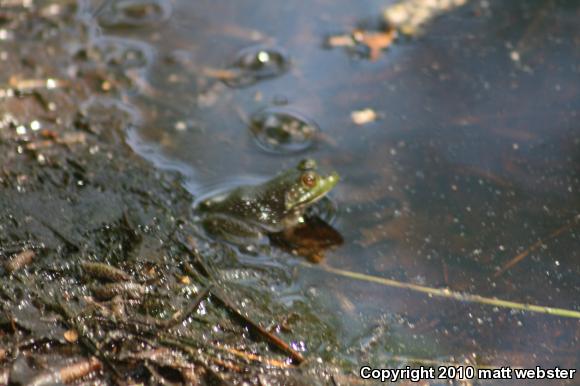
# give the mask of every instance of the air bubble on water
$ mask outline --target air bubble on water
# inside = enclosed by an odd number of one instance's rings
[[[251,116],[249,129],[257,145],[262,149],[268,152],[281,154],[298,153],[306,150],[312,147],[320,130],[319,126],[314,121],[291,109],[280,107],[270,107],[257,112]]]
[[[279,76],[287,72],[290,67],[290,60],[288,55],[281,49],[277,47],[273,47],[253,46],[240,51],[235,58],[229,68],[235,76],[223,80],[229,87],[244,87],[249,86],[261,80]]]
[[[139,28],[157,25],[167,20],[171,15],[172,11],[171,2],[164,0],[120,0],[112,1],[98,16],[98,20],[101,25],[108,28]]]

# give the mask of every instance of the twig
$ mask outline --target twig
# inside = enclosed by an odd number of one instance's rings
[[[501,267],[501,269],[494,274],[494,278],[498,277],[516,265],[524,259],[531,253],[540,248],[549,240],[554,238],[558,236],[564,232],[572,228],[578,224],[578,216],[575,216],[573,222],[565,225],[559,228],[551,233],[546,237],[537,241],[525,250],[517,255]]]
[[[196,311],[200,304],[209,294],[212,287],[213,286],[209,285],[203,289],[196,297],[193,301],[191,305],[187,308],[185,312],[184,312],[179,315],[175,316],[163,323],[165,328],[170,328],[181,323],[187,319],[192,313]]]
[[[528,304],[520,303],[493,298],[484,297],[482,296],[456,292],[448,289],[433,288],[414,284],[401,282],[394,280],[366,274],[344,270],[327,266],[313,265],[301,261],[302,266],[312,269],[316,269],[357,280],[375,283],[391,287],[400,288],[423,293],[428,295],[454,299],[467,302],[483,304],[512,309],[517,309],[525,311],[573,318],[580,319],[580,312],[573,310]]]
[[[37,102],[41,105],[44,110],[48,112],[51,111],[51,104],[43,94],[38,90],[32,90],[32,95]]]
[[[9,85],[14,89],[20,92],[25,92],[30,91],[36,89],[54,89],[64,87],[68,85],[68,82],[65,80],[50,78],[42,79],[20,79],[16,77],[11,77],[9,80]]]
[[[187,243],[179,239],[176,239],[179,243],[183,245],[193,258],[196,264],[204,276],[213,281],[213,278],[211,272],[207,266],[203,261],[196,248],[194,239],[190,236],[187,237]]]
[[[188,261],[184,261],[183,264],[183,270],[185,274],[191,277],[198,282],[204,284],[209,282],[208,278],[199,272],[199,270],[195,269]]]
[[[226,347],[216,346],[216,348],[223,350],[231,354],[249,361],[253,361],[261,363],[272,367],[283,368],[291,368],[292,366],[285,362],[278,360],[270,358],[265,358],[259,355],[254,354],[232,348]]]
[[[216,289],[211,290],[211,295],[236,316],[241,319],[270,343],[290,356],[296,364],[302,363],[305,359],[301,354],[292,348],[280,338],[264,329],[260,325],[241,313],[238,308],[234,305],[222,294]]]
[[[183,312],[179,311],[174,314],[171,318],[163,320],[150,317],[133,318],[128,321],[130,323],[125,323],[117,322],[117,324],[122,324],[127,329],[136,334],[148,334],[157,335],[157,330],[150,327],[154,324],[157,328],[168,329],[185,321],[192,313],[196,311],[200,304],[208,295],[211,288],[211,284],[201,291],[193,301],[193,303]]]

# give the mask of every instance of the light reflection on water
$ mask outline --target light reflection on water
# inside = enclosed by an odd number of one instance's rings
[[[564,225],[571,223],[579,212],[580,136],[578,125],[578,77],[577,22],[580,10],[573,2],[491,2],[490,10],[475,3],[438,19],[416,40],[402,40],[374,62],[349,55],[344,49],[323,49],[325,35],[346,32],[380,14],[385,4],[368,1],[265,2],[256,0],[242,3],[222,0],[209,2],[176,1],[171,19],[146,30],[118,30],[104,32],[146,41],[158,52],[146,83],[133,101],[142,108],[145,124],[128,134],[130,143],[159,167],[183,172],[187,188],[197,197],[215,188],[274,174],[293,165],[306,154],[324,166],[339,171],[342,180],[332,195],[341,211],[333,225],[344,235],[345,245],[328,254],[323,264],[418,284],[519,301],[575,309],[579,308],[578,226],[547,241],[506,274],[494,279],[497,268]],[[525,365],[579,363],[571,352],[578,337],[575,321],[460,303],[349,280],[301,267],[298,284],[280,289],[280,297],[292,302],[299,290],[323,303],[345,344],[358,342],[352,355],[377,359],[389,353],[434,358],[468,358],[475,352],[487,362]],[[249,116],[279,101],[317,122],[324,134],[305,154],[278,155],[260,150],[245,125]],[[203,75],[227,68],[240,50],[258,44],[282,46],[292,60],[288,73],[241,88],[229,88],[220,80]],[[351,122],[350,112],[370,107],[380,113],[380,120],[359,127]]]

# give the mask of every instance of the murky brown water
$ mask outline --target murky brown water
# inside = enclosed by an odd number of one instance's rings
[[[270,176],[308,155],[343,177],[331,197],[338,210],[332,224],[344,237],[343,245],[327,253],[323,265],[412,283],[519,302],[580,310],[579,214],[580,210],[580,67],[580,7],[576,1],[474,1],[433,21],[417,38],[402,38],[373,61],[340,47],[324,48],[325,37],[361,27],[375,28],[388,1],[193,1],[180,0],[172,2],[148,1],[149,8],[125,9],[125,18],[106,17],[111,10],[103,10],[102,53],[119,70],[118,82],[131,86],[125,100],[141,108],[141,118],[129,137],[135,148],[159,166],[183,172],[186,185],[195,197],[221,187]],[[325,307],[319,312],[335,325],[349,360],[379,364],[398,356],[499,365],[578,367],[580,330],[578,320],[452,300],[350,279],[299,265],[293,283],[279,287],[280,298],[288,303],[316,297]],[[290,109],[320,130],[277,152],[277,144],[257,143],[247,123],[266,108]],[[225,83],[215,78],[239,75],[239,53],[260,45],[291,60],[280,68],[266,68],[259,78]],[[353,124],[351,112],[368,108],[378,113],[378,120],[362,125]],[[296,262],[300,259],[279,254],[255,260],[266,267],[274,260]],[[524,258],[499,276],[499,269],[521,252]],[[114,42],[118,52],[105,49]],[[311,347],[311,351],[322,352],[325,347]]]

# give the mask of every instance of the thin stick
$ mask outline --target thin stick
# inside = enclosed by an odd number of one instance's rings
[[[269,332],[262,327],[260,325],[241,313],[239,309],[228,300],[225,296],[214,289],[211,290],[211,295],[215,297],[218,301],[239,318],[251,327],[260,335],[276,347],[290,356],[296,364],[302,363],[305,359],[301,354],[292,348],[284,341],[275,335]]]
[[[493,298],[484,297],[482,296],[456,292],[448,289],[444,289],[434,288],[401,282],[376,276],[344,270],[327,266],[312,265],[302,261],[300,264],[311,269],[316,269],[357,280],[375,283],[391,287],[400,288],[423,293],[433,296],[448,298],[467,302],[483,304],[512,309],[517,309],[525,311],[573,318],[580,319],[580,312],[573,310],[528,304],[520,303]]]
[[[200,304],[209,294],[212,287],[213,286],[209,285],[203,289],[196,297],[186,311],[181,314],[174,317],[164,323],[164,327],[169,328],[181,323],[189,317],[192,313],[196,311]]]
[[[517,255],[505,264],[503,265],[501,269],[494,274],[494,278],[497,278],[527,257],[531,253],[538,249],[548,241],[558,236],[578,224],[578,216],[575,216],[573,222],[565,225],[559,228],[551,233],[544,239],[540,239],[533,244],[525,250]]]
[[[190,236],[187,237],[187,243],[177,238],[176,241],[178,242],[190,253],[201,272],[205,277],[213,281],[213,278],[210,270],[204,262],[199,253],[197,249],[195,244],[195,240]]]
[[[223,350],[231,354],[244,359],[248,361],[253,361],[261,363],[272,367],[283,368],[288,368],[293,367],[285,362],[278,360],[270,358],[266,358],[259,355],[254,354],[232,348],[217,346],[215,347],[219,349]]]
[[[208,295],[211,288],[211,284],[202,290],[196,297],[188,308],[184,311],[178,311],[170,318],[165,320],[161,320],[151,317],[130,318],[127,322],[117,321],[116,326],[122,326],[135,334],[143,334],[156,336],[158,332],[153,326],[159,328],[168,330],[173,327],[181,323],[189,317],[192,313],[196,311],[200,304]]]

